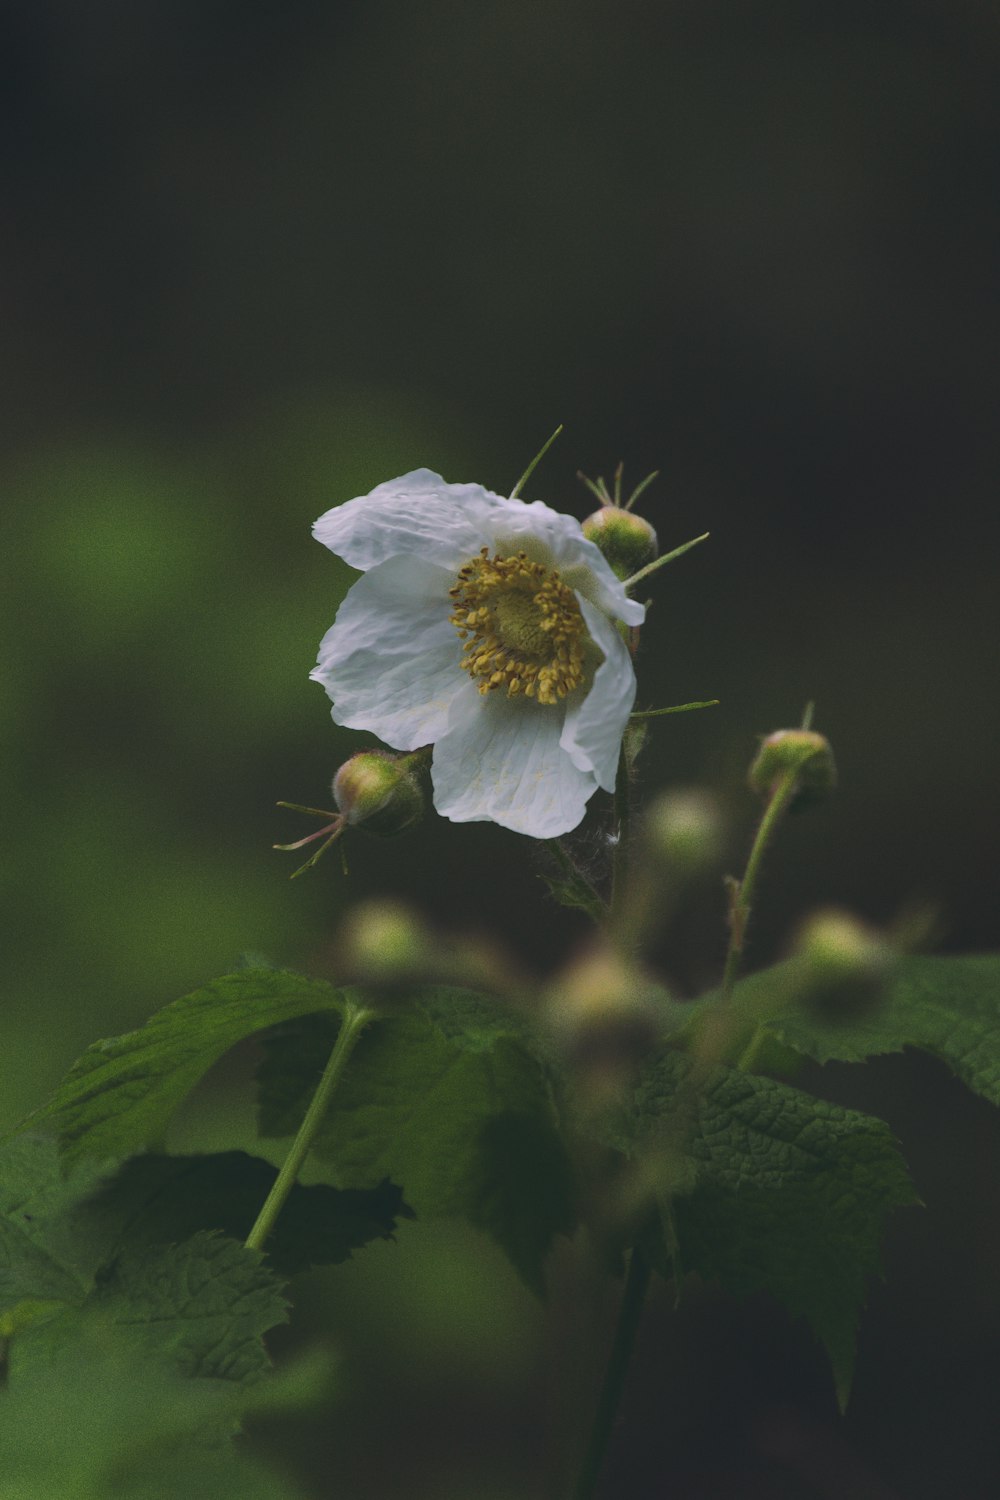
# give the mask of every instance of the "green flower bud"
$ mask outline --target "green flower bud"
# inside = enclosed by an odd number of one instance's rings
[[[564,970],[548,994],[545,1013],[555,1041],[576,1071],[578,1078],[593,1102],[613,1093],[633,1074],[662,1029],[662,1017],[654,984],[646,974],[610,948],[591,949]]]
[[[358,752],[340,767],[333,779],[332,788],[337,807],[349,826],[363,826],[363,831],[390,838],[406,831],[420,821],[425,811],[424,795],[415,777],[407,766],[410,757],[396,757],[381,751]]]
[[[722,857],[725,839],[724,823],[717,803],[708,793],[696,788],[681,788],[662,793],[647,808],[644,824],[646,843],[651,854],[671,871],[688,876],[696,876],[716,866]]]
[[[794,809],[804,807],[823,800],[831,794],[836,785],[837,775],[832,749],[828,740],[822,735],[807,729],[788,729],[776,731],[764,738],[748,773],[748,779],[751,790],[768,797],[777,783],[790,771],[797,771],[797,789],[790,807]]]
[[[605,505],[582,522],[583,535],[599,548],[618,577],[624,580],[655,560],[658,555],[658,539],[654,528],[642,517],[616,505]]]
[[[878,1002],[895,962],[895,952],[882,935],[849,913],[836,909],[827,909],[815,913],[805,921],[797,936],[796,948],[806,972],[806,1002],[818,1009],[830,1019],[852,1019],[867,1012]]]
[[[360,904],[351,912],[344,926],[342,961],[353,977],[362,982],[371,983],[408,979],[426,968],[432,953],[432,942],[419,917],[403,904],[392,900],[374,900]]]

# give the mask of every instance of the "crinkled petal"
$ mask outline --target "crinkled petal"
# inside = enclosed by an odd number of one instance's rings
[[[490,820],[514,831],[537,838],[556,838],[579,825],[596,784],[593,774],[578,769],[559,744],[564,714],[557,705],[540,705],[531,700],[494,693],[482,695],[470,680],[453,699],[448,730],[435,746],[432,767],[434,805],[441,814],[457,822]]]
[[[501,499],[477,484],[449,484],[433,471],[420,469],[380,485],[365,496],[350,500],[326,512],[313,526],[314,537],[354,567],[365,571],[396,555],[404,554],[443,566],[455,572],[487,543],[492,530],[491,519]]]
[[[622,584],[597,546],[584,536],[579,522],[539,501],[529,503],[501,498],[491,516],[492,535],[496,550],[502,554],[513,553],[523,546],[534,560],[557,568],[564,581],[603,611],[631,625],[642,625],[645,615],[644,606],[628,597]]]
[[[579,598],[580,607],[589,631],[604,655],[604,660],[596,671],[590,691],[581,699],[575,695],[567,710],[561,741],[562,747],[581,771],[591,771],[602,789],[614,791],[622,739],[633,707],[636,693],[636,681],[630,654],[616,627],[585,598]]]
[[[318,664],[310,676],[323,684],[334,704],[332,715],[337,724],[369,730],[395,749],[408,750],[434,741],[446,730],[452,698],[470,681],[461,668],[461,641],[449,618],[451,607],[448,591],[454,581],[452,572],[411,557],[399,557],[380,564],[355,583],[343,601],[335,622],[321,643]]]

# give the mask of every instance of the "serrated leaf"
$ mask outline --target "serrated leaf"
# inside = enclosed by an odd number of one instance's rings
[[[24,1302],[79,1302],[87,1293],[105,1247],[100,1236],[96,1240],[77,1220],[78,1205],[93,1193],[113,1172],[114,1166],[89,1162],[68,1177],[62,1172],[57,1147],[50,1139],[26,1136],[6,1142],[0,1151],[0,1313],[6,1313]]]
[[[16,1375],[42,1364],[57,1364],[80,1338],[104,1327],[187,1377],[247,1383],[259,1382],[271,1367],[261,1337],[267,1330],[287,1320],[287,1305],[280,1280],[264,1264],[261,1254],[214,1232],[201,1232],[179,1245],[125,1248],[115,1261],[103,1269],[86,1300],[31,1328],[12,1343],[11,1370]]]
[[[765,1291],[809,1323],[829,1351],[839,1396],[845,1402],[854,1364],[857,1321],[865,1300],[868,1277],[881,1271],[881,1242],[886,1215],[893,1209],[919,1201],[886,1123],[807,1095],[781,1082],[722,1068],[696,1085],[681,1054],[667,1052],[658,1059],[640,1089],[619,1141],[633,1153],[656,1155],[667,1139],[684,1157],[691,1186],[672,1199],[673,1258],[682,1270],[717,1280],[737,1297]],[[670,1255],[658,1230],[655,1255],[660,1268],[669,1272]],[[685,1173],[671,1166],[671,1189]]]
[[[880,1003],[861,1014],[836,1015],[804,1004],[791,1004],[767,1023],[767,1028],[780,1042],[822,1063],[833,1060],[855,1062],[912,1046],[941,1058],[969,1087],[995,1104],[1000,1104],[1000,955],[914,956],[900,958]],[[794,959],[752,976],[736,987],[737,1002],[748,1009],[766,1003],[769,995],[789,994],[793,999],[805,989],[804,974]]]
[[[328,1164],[332,1180],[341,1186],[371,1187],[387,1176],[399,1184],[417,1216],[462,1216],[500,1243],[525,1282],[539,1293],[543,1287],[542,1264],[556,1233],[571,1231],[575,1222],[573,1173],[559,1130],[553,1089],[545,1065],[536,1054],[522,1023],[506,1009],[466,992],[438,988],[415,995],[407,1010],[371,1024],[359,1043],[340,1084],[316,1144],[316,1154]],[[287,1133],[296,1127],[331,1046],[333,1030],[322,1018],[312,1018],[267,1039],[267,1060],[260,1073],[262,1134]]]
[[[174,1111],[212,1064],[238,1042],[281,1021],[315,1012],[341,1012],[345,995],[325,983],[287,972],[258,969],[228,975],[163,1008],[142,1029],[95,1043],[76,1062],[50,1101],[22,1122],[18,1129],[56,1135],[68,1156],[126,1157],[138,1150],[159,1145]]]
[[[145,1155],[131,1159],[86,1205],[85,1216],[102,1224],[108,1247],[147,1245],[185,1240],[199,1230],[215,1228],[233,1239],[244,1240],[277,1176],[274,1167],[241,1151],[183,1156]],[[341,1263],[374,1238],[391,1238],[398,1218],[412,1217],[399,1188],[385,1180],[369,1190],[341,1190],[327,1186],[293,1186],[265,1249],[269,1265],[290,1276],[312,1265]]]
[[[98,1325],[82,1333],[55,1363],[14,1372],[0,1399],[0,1450],[3,1454],[1,1494],[15,1500],[161,1500],[182,1495],[188,1500],[293,1500],[298,1493],[219,1435],[233,1430],[248,1399],[227,1381],[189,1380],[167,1369],[112,1330]]]

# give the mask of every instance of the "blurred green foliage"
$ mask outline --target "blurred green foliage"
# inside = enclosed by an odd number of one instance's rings
[[[833,7],[706,0],[407,5],[403,0],[118,4],[38,0],[0,15],[3,347],[0,731],[4,800],[4,1123],[36,1103],[92,1038],[121,1030],[253,951],[328,973],[330,936],[348,899],[373,890],[425,898],[432,869],[436,920],[498,932],[549,967],[583,929],[542,899],[522,842],[496,829],[435,824],[391,849],[353,841],[347,883],[333,862],[296,884],[271,844],[296,835],[276,799],[321,803],[332,772],[360,740],[332,727],[322,690],[305,680],[348,575],[307,533],[326,507],[418,463],[506,489],[559,420],[567,429],[530,491],[582,516],[590,506],[573,473],[664,470],[646,509],[666,548],[710,528],[713,537],[659,584],[641,659],[643,707],[718,695],[721,709],[651,725],[645,784],[714,783],[734,814],[733,867],[753,813],[741,783],[758,734],[794,722],[812,696],[843,773],[836,803],[786,829],[755,915],[752,960],[765,959],[816,901],[836,901],[881,922],[913,894],[936,905],[949,947],[996,942],[996,667],[998,208],[1000,30],[987,0],[856,0]],[[942,1206],[911,1261],[892,1261],[901,1300],[881,1302],[859,1378],[854,1437],[913,1500],[984,1494],[976,1468],[996,1386],[982,1342],[996,1333],[994,1124],[928,1070],[872,1069]],[[415,1226],[345,1270],[400,1319],[370,1343],[380,1371],[434,1340],[423,1318],[485,1274],[475,1338],[498,1350],[519,1293],[477,1238]],[[803,1351],[778,1351],[764,1380],[721,1313],[707,1331],[669,1325],[670,1430],[655,1402],[650,1430],[683,1439],[707,1494],[734,1492],[748,1472],[714,1450],[750,1390],[800,1399]],[[658,950],[684,993],[716,978],[722,947],[722,894],[679,916]],[[489,1384],[468,1423],[504,1488],[500,1449],[530,1451],[535,1429],[514,1365],[502,1399]],[[220,1146],[248,1076],[222,1068],[193,1104],[188,1145],[209,1132]],[[400,1393],[394,1438],[434,1437],[417,1382]],[[322,1282],[327,1329],[348,1328],[355,1282]],[[441,1471],[412,1477],[407,1494],[446,1494]],[[696,1399],[720,1414],[701,1450]],[[442,1330],[440,1369],[466,1368]],[[643,1493],[639,1458],[621,1492]]]

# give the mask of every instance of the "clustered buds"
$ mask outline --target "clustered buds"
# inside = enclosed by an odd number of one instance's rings
[[[770,796],[780,781],[790,772],[796,773],[796,793],[789,807],[801,808],[823,800],[835,790],[837,777],[832,748],[825,736],[808,729],[786,729],[773,732],[764,738],[748,773],[749,784],[752,790],[764,796]]]
[[[658,537],[652,525],[642,517],[620,506],[608,504],[593,513],[582,524],[584,536],[599,548],[615,573],[622,580],[630,577],[655,560],[658,555]]]

